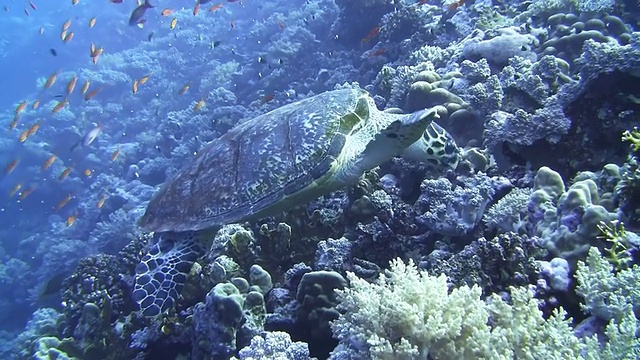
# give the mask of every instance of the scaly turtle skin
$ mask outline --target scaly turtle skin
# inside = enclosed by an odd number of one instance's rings
[[[160,238],[136,269],[136,281],[133,297],[140,304],[143,315],[158,315],[172,307],[193,263],[203,251],[197,236],[207,230],[216,230],[226,224],[254,220],[286,210],[355,183],[363,173],[402,153],[405,149],[423,136],[427,128],[438,115],[435,108],[404,115],[380,112],[366,91],[357,88],[329,91],[279,108],[241,124],[212,142],[191,161],[153,197],[139,223],[144,229],[160,233]]]

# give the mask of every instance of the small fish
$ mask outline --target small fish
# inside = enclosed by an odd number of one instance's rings
[[[28,103],[26,100],[24,100],[16,107],[15,112],[16,115],[20,114],[26,107]]]
[[[200,111],[205,105],[205,101],[204,99],[200,99],[194,106],[193,111],[196,112]]]
[[[30,12],[29,12],[28,8],[25,7],[24,9],[24,13],[28,16],[30,16]]]
[[[79,0],[72,0],[72,5],[77,5],[79,2]]]
[[[9,198],[10,198],[16,195],[18,191],[22,188],[22,183],[19,183],[15,185],[9,193]]]
[[[85,134],[77,143],[72,146],[71,151],[75,150],[78,146],[82,145],[82,147],[87,147],[91,145],[97,138],[102,132],[103,130],[102,126],[98,123],[97,125],[86,133]]]
[[[92,170],[87,168],[87,169],[84,170],[83,173],[86,177],[88,177],[92,176],[93,172]]]
[[[41,167],[41,171],[43,171],[43,172],[50,168],[57,158],[58,157],[54,154],[50,154],[52,155],[45,161]]]
[[[212,6],[207,10],[210,12],[214,12],[222,8],[223,6],[223,4],[221,3],[217,3],[219,4],[216,4]]]
[[[118,3],[123,3],[123,0],[110,0],[110,3],[116,3],[120,4]]]
[[[27,198],[35,189],[35,187],[34,186],[30,186],[22,192],[19,196],[19,200],[23,200]]]
[[[67,32],[69,31],[65,30],[61,32],[60,37],[61,40],[64,41],[67,35]]]
[[[218,47],[221,43],[221,41],[214,41],[211,43],[211,47],[214,48]]]
[[[230,27],[231,29],[235,29],[236,25],[234,20],[231,20],[230,23]]]
[[[382,48],[379,48],[374,51],[369,53],[369,56],[372,57],[381,55],[386,53],[386,49]]]
[[[6,166],[5,170],[5,174],[8,175],[14,171],[16,167],[20,162],[20,160],[18,159],[14,159]]]
[[[29,4],[32,9],[37,11],[37,8],[35,4],[30,0],[29,3]]]
[[[149,0],[144,0],[144,3],[135,8],[131,14],[129,21],[129,25],[131,26],[135,26],[139,24],[144,16],[146,11],[151,8],[153,8],[153,7],[149,2]]]
[[[149,80],[150,76],[151,75],[146,75],[142,77],[138,80],[139,85],[143,85]]]
[[[90,19],[89,24],[89,28],[93,28],[95,25],[96,21],[96,17],[94,17]]]
[[[28,130],[24,130],[20,135],[19,137],[19,141],[22,143],[23,143],[27,140],[28,136]]]
[[[201,2],[197,1],[194,7],[193,11],[193,15],[196,16],[197,16],[198,13],[200,8],[200,3]]]
[[[78,79],[76,75],[74,75],[70,80],[67,85],[66,90],[67,95],[70,95],[73,91],[74,90]]]
[[[275,98],[275,94],[271,93],[271,94],[266,95],[261,98],[261,103],[263,104],[267,103],[271,101]]]
[[[40,27],[39,32],[40,35],[43,35],[44,33],[44,27]]]
[[[71,19],[66,20],[63,24],[61,28],[63,32],[68,30],[71,24]]]
[[[66,34],[65,35],[62,42],[67,43],[73,38],[74,34],[72,31],[71,31]]]
[[[100,209],[103,207],[107,198],[107,195],[103,194],[98,201],[96,205],[97,208]]]
[[[20,120],[20,115],[18,114],[17,113],[14,117],[13,121],[11,122],[9,126],[9,130],[12,130],[16,128]]]
[[[38,107],[40,103],[40,100],[36,99],[38,100],[35,100],[31,107],[34,110],[36,110]]]
[[[84,96],[85,101],[87,101],[91,99],[97,95],[102,89],[102,87],[99,87],[85,94],[85,98]]]
[[[148,38],[148,42],[151,42],[153,38],[154,34],[154,32],[150,32],[152,33],[149,33]]]
[[[465,1],[466,0],[458,0],[452,3],[448,6],[448,11],[450,11],[451,12],[456,10],[463,5],[464,5]]]
[[[134,80],[134,81],[132,85],[132,93],[135,94],[137,93],[138,89],[138,80]]]
[[[39,299],[41,300],[48,297],[52,295],[60,294],[63,287],[63,283],[67,276],[65,272],[62,272],[55,275],[50,279],[46,283],[42,289],[39,295]],[[77,4],[77,0],[75,0]]]
[[[177,18],[173,18],[170,23],[170,29],[172,29],[172,31],[175,27],[177,23]]]
[[[361,44],[363,44],[363,45],[369,42],[375,38],[379,33],[381,29],[381,27],[379,26],[375,26],[377,27],[372,28],[366,36],[361,40]]]
[[[74,166],[75,165],[71,165],[71,166],[66,167],[63,171],[58,178],[59,181],[62,181],[68,177],[68,176],[72,170]]]
[[[57,105],[55,105],[51,112],[53,114],[57,113],[67,105],[69,101],[68,98],[64,98],[63,100],[59,101]]]
[[[191,85],[190,81],[189,83],[185,84],[178,92],[178,95],[184,95],[189,89]]]
[[[173,14],[174,10],[171,8],[166,8],[161,11],[161,16],[168,16],[172,14]]]
[[[55,210],[57,211],[63,208],[73,197],[71,193],[70,193],[64,198],[56,205]]]
[[[81,89],[81,94],[86,94],[90,85],[90,80],[86,80],[83,85]]]
[[[69,215],[66,220],[66,226],[68,227],[72,226],[75,222],[76,220],[76,216],[74,215]]]
[[[286,25],[282,20],[278,20],[278,25],[281,30],[282,30],[286,28]]]
[[[49,51],[51,55],[56,56],[57,56],[57,52],[54,48],[50,48]]]
[[[40,122],[38,121],[32,125],[27,131],[27,135],[30,136],[34,135],[38,130],[40,126]]]
[[[44,88],[47,89],[51,87],[56,81],[57,77],[57,72],[54,73],[48,77],[44,85]]]
[[[113,151],[111,155],[111,160],[114,161],[117,159],[121,151],[121,147],[120,144],[118,144],[116,150]]]

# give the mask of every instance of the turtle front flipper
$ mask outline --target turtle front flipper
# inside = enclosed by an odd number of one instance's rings
[[[139,305],[142,314],[146,316],[156,316],[172,308],[176,302],[179,294],[195,261],[204,252],[199,238],[194,231],[185,233],[162,233],[159,239],[150,249],[136,268],[135,284],[132,296]]]

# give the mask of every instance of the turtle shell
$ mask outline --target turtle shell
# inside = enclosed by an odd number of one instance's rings
[[[245,221],[253,217],[270,216],[270,210],[291,207],[278,204],[292,195],[311,191],[308,186],[328,172],[353,128],[369,115],[369,94],[361,89],[343,89],[323,93],[279,108],[240,124],[212,142],[183,168],[174,178],[166,183],[151,200],[139,224],[146,229],[161,232],[169,231],[178,232],[215,228],[228,223]]]

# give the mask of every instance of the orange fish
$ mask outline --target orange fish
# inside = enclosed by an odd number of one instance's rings
[[[120,153],[121,149],[120,144],[118,144],[116,149],[111,155],[111,160],[114,161],[117,159]]]
[[[174,13],[172,12],[174,12],[172,8],[166,8],[161,11],[161,16],[168,16],[172,14]]]
[[[372,28],[369,32],[361,41],[362,44],[365,44],[369,42],[376,37],[379,33],[381,29],[381,27],[379,26],[375,26],[377,27]]]
[[[87,169],[84,170],[83,174],[88,177],[90,177],[93,173],[93,171],[92,170],[87,168]]]
[[[216,4],[212,6],[207,10],[210,12],[214,12],[222,8],[223,6],[223,4],[221,3],[217,3],[219,4]]]
[[[385,53],[386,53],[386,49],[382,48],[379,48],[374,51],[369,53],[369,56],[372,57],[381,55]]]
[[[71,19],[68,19],[62,26],[62,31],[64,31],[68,30],[71,24]]]
[[[86,80],[83,85],[81,89],[81,94],[86,94],[90,85],[90,80]]]
[[[61,32],[60,37],[60,38],[63,42],[67,36],[68,31],[66,30],[65,30]]]
[[[195,17],[198,13],[200,8],[200,2],[198,2],[200,1],[196,2],[193,12],[193,14]]]
[[[138,80],[134,80],[134,81],[132,85],[132,93],[135,94],[137,93],[138,89]]]
[[[71,31],[66,34],[65,35],[63,39],[64,43],[68,43],[73,37],[74,35],[75,34]]]
[[[54,154],[52,154],[43,164],[41,167],[42,172],[43,171],[46,171],[55,161],[57,158],[58,157]]]
[[[15,112],[16,115],[21,113],[25,108],[26,107],[28,102],[25,100],[22,102],[16,107]]]
[[[84,96],[85,101],[87,101],[91,99],[96,95],[102,90],[102,87],[99,87],[85,94],[85,98]]]
[[[79,1],[80,0],[72,0],[72,5],[77,5]]]
[[[172,31],[175,27],[177,23],[177,18],[173,18],[170,23],[170,29],[172,29]]]
[[[71,193],[70,193],[58,203],[55,208],[56,211],[59,210],[65,206],[73,197]]]
[[[35,187],[34,186],[30,186],[22,192],[19,197],[19,200],[23,200],[27,198],[35,189]]]
[[[9,196],[10,198],[14,196],[22,187],[22,183],[19,183],[15,185],[9,193]]]
[[[146,75],[144,76],[138,80],[138,84],[141,85],[145,84],[149,79],[150,75]]]
[[[27,131],[27,135],[30,136],[34,135],[38,130],[40,125],[40,122],[38,121],[32,125]]]
[[[448,11],[454,11],[458,9],[460,7],[465,3],[465,0],[458,0],[448,6]]]
[[[73,168],[73,164],[72,166],[69,166],[63,170],[63,171],[60,175],[58,179],[60,180],[58,181],[63,181],[69,175]]]
[[[194,106],[193,111],[196,112],[200,111],[205,105],[205,101],[204,99],[200,99]]]
[[[6,167],[5,170],[5,174],[7,175],[14,171],[14,170],[19,163],[20,161],[19,159],[15,159],[9,163]]]
[[[64,98],[63,100],[59,101],[57,105],[51,110],[52,114],[54,114],[58,112],[68,104],[68,98]]]
[[[28,130],[24,130],[21,134],[19,138],[19,141],[22,143],[26,141],[28,137]]]
[[[70,95],[73,91],[74,90],[78,79],[76,75],[74,75],[72,79],[68,82],[66,89],[67,95]]]
[[[96,18],[94,16],[91,20],[90,18],[89,25],[90,28],[94,27],[94,26],[96,22]]]
[[[273,100],[275,96],[275,94],[270,94],[263,96],[261,99],[262,104],[268,103],[269,102]]]
[[[37,109],[40,103],[40,100],[35,100],[31,107],[33,110]]]
[[[75,222],[76,220],[76,216],[74,215],[69,215],[67,219],[66,220],[66,226],[68,227],[72,226]]]
[[[104,51],[103,47],[96,48],[95,45],[91,50],[91,57],[96,57],[100,56],[103,52]]]
[[[57,77],[57,72],[54,73],[48,77],[44,85],[44,88],[47,89],[51,87],[56,81]]]
[[[11,122],[9,126],[9,130],[12,130],[16,128],[18,124],[20,119],[20,115],[18,114],[17,113],[14,117],[13,121]]]
[[[191,84],[190,82],[186,84],[178,91],[178,95],[184,95],[189,89]]]
[[[108,197],[104,194],[103,194],[98,201],[96,207],[99,209],[101,209],[104,205],[105,202],[107,198]]]

